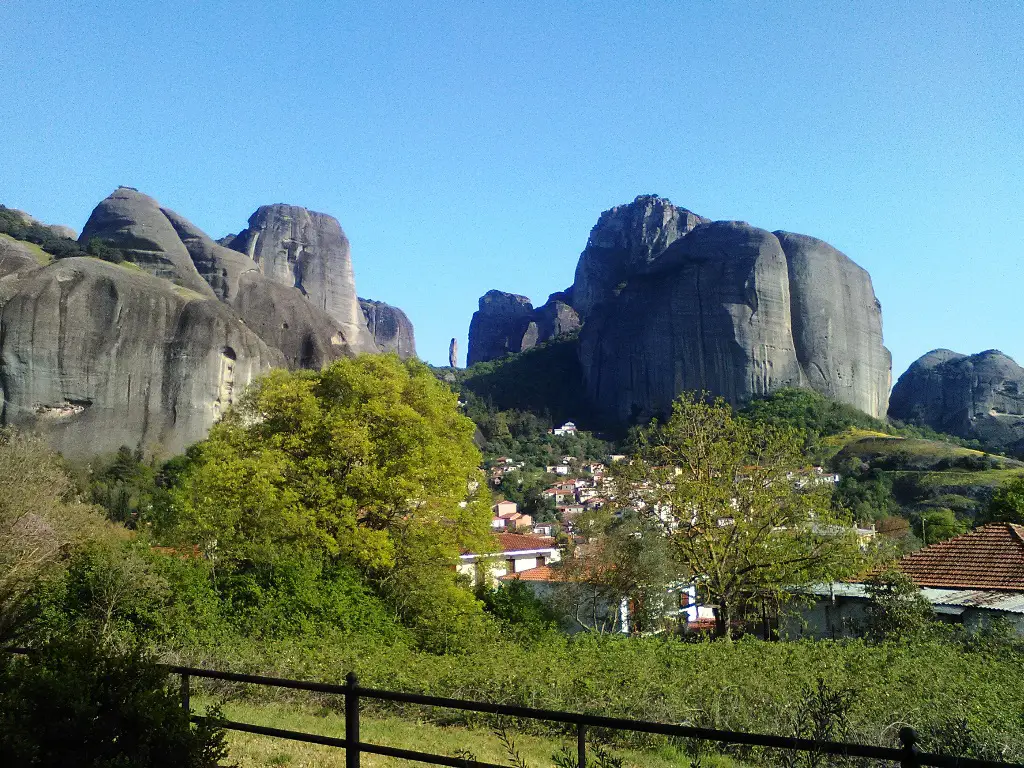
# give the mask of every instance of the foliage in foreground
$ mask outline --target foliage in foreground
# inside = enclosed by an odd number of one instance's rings
[[[0,656],[0,764],[37,768],[215,768],[226,756],[223,731],[213,719],[191,725],[166,672],[140,651],[117,651],[91,641],[61,640],[42,646],[30,657]]]

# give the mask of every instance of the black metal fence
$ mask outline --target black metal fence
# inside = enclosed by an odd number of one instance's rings
[[[893,762],[905,768],[928,766],[943,768],[1024,768],[1022,765],[920,752],[914,729],[904,728],[899,731],[900,748],[891,748],[711,729],[464,700],[362,687],[352,672],[344,685],[302,681],[170,665],[169,670],[181,676],[181,701],[186,711],[190,711],[190,685],[194,677],[341,695],[345,697],[346,737],[342,739],[230,721],[221,724],[228,729],[316,744],[344,748],[346,752],[346,768],[359,768],[362,752],[458,768],[509,768],[496,764],[366,743],[360,740],[360,700],[371,699],[544,721],[574,726],[577,739],[577,759],[579,768],[587,766],[586,736],[589,728],[651,734],[713,742],[719,744],[785,749],[811,753]]]

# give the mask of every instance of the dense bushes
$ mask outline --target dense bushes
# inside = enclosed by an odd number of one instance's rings
[[[39,768],[214,768],[226,757],[223,732],[214,718],[192,725],[168,679],[168,673],[139,651],[118,651],[97,642],[61,640],[43,646],[29,658],[0,654],[0,765]]]
[[[27,219],[17,212],[0,205],[0,234],[5,234],[15,239],[38,245],[46,252],[58,259],[77,256],[91,256],[115,263],[119,263],[125,261],[125,255],[121,250],[97,238],[91,239],[84,249],[77,241],[58,234],[50,227]]]

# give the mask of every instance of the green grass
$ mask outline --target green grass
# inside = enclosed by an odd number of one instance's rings
[[[16,240],[8,235],[0,233],[0,238],[12,242],[17,243],[24,248],[29,251],[39,264],[44,266],[49,264],[53,259],[52,255],[43,250],[39,245],[29,242]]]
[[[934,488],[958,488],[981,487],[995,488],[1013,479],[1024,476],[1024,469],[1019,468],[972,471],[953,470],[937,471],[895,471],[891,473],[894,478],[912,478],[918,486]]]
[[[389,716],[363,716],[361,720],[361,740],[365,742],[452,756],[471,754],[479,761],[510,765],[508,752],[495,732],[482,728],[447,726]],[[243,768],[262,766],[290,766],[294,768],[342,768],[346,750],[233,731],[228,731],[230,760]],[[299,701],[285,702],[263,702],[233,701],[222,704],[223,716],[231,720],[340,738],[344,738],[345,726],[343,713]],[[509,730],[515,749],[531,768],[552,766],[552,755],[565,745],[575,750],[575,742],[568,738],[548,737],[517,733]],[[691,762],[672,746],[650,751],[609,749],[610,753],[623,759],[626,766],[633,768],[686,768]],[[414,763],[387,757],[363,754],[362,765],[368,768],[407,768]],[[705,758],[702,765],[712,768],[729,768],[739,764],[725,757],[717,756],[710,760]],[[197,711],[203,711],[213,699],[194,699]]]

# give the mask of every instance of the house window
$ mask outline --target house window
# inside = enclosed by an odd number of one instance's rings
[[[538,567],[543,566],[546,564],[547,558],[544,556],[539,556],[537,559],[537,565]]]

